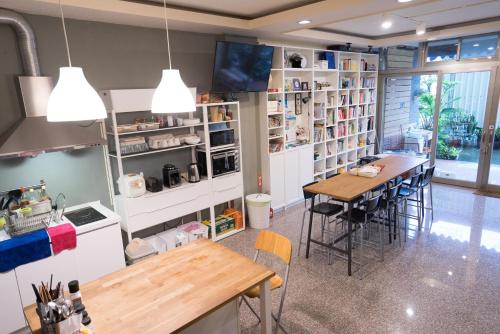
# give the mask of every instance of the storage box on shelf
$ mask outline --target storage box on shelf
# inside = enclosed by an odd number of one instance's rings
[[[147,192],[141,196],[132,198],[119,194],[114,196],[115,209],[122,217],[121,227],[131,241],[132,233],[195,213],[199,221],[207,220],[214,230],[216,226],[216,210],[227,209],[237,203],[237,209],[241,212],[242,222],[225,233],[211,235],[212,240],[218,240],[245,229],[245,223],[243,179],[241,166],[240,127],[239,102],[198,104],[195,112],[180,114],[159,114],[158,128],[150,124],[150,128],[136,129],[131,125],[136,117],[152,117],[150,109],[154,89],[134,89],[132,90],[111,90],[100,92],[111,115],[105,125],[112,146],[110,150],[111,178],[116,181],[122,176],[130,172],[138,172],[154,166],[156,174],[161,174],[162,165],[155,166],[158,161],[184,166],[191,162],[197,163],[201,178],[199,182],[189,183],[184,170],[180,169],[182,177],[180,184],[172,188],[165,187],[159,192]],[[123,149],[120,145],[120,137],[144,136],[146,145],[138,147],[133,146],[138,152],[123,154]],[[124,133],[120,124],[129,124]],[[155,137],[164,133],[173,135],[162,137]],[[201,138],[196,143],[196,137]]]
[[[260,93],[260,113],[262,165],[264,191],[269,192],[273,198],[272,205],[274,209],[285,207],[301,199],[301,194],[297,198],[293,195],[285,196],[291,188],[294,195],[297,182],[292,182],[286,176],[291,176],[294,172],[285,172],[287,168],[296,169],[299,164],[301,185],[316,179],[323,179],[336,173],[344,172],[357,163],[361,157],[375,154],[375,120],[378,55],[370,54],[280,46],[275,46],[274,56],[268,93]],[[287,152],[297,149],[307,150],[313,154],[311,158],[295,162]],[[301,98],[301,109],[297,114],[296,103]],[[305,166],[311,166],[311,172],[304,171]],[[304,135],[300,138],[305,140],[297,141],[299,133]],[[302,87],[302,82],[308,83]]]

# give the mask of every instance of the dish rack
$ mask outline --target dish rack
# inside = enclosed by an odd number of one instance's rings
[[[22,217],[18,218],[12,215],[7,221],[7,225],[8,232],[10,236],[17,236],[25,234],[31,232],[43,229],[48,228],[53,218],[53,214],[51,210],[51,212],[26,217]]]

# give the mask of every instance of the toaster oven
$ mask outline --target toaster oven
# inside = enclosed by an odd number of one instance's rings
[[[240,170],[240,155],[238,150],[224,150],[226,151],[212,152],[211,157],[212,176],[215,177],[237,172],[241,171]],[[199,170],[201,175],[207,176],[207,169],[206,152],[201,150],[197,151],[197,158]]]

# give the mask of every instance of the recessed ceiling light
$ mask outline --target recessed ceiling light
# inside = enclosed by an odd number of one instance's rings
[[[305,19],[303,20],[298,21],[298,24],[303,25],[310,24],[311,22],[311,20]]]
[[[411,307],[409,307],[406,309],[406,313],[408,317],[413,317],[415,312],[414,311]]]
[[[396,0],[400,3],[405,3],[413,1],[414,0]]]
[[[385,14],[382,17],[381,27],[384,29],[388,29],[393,26],[391,25],[393,24],[391,19],[389,15]]]
[[[488,47],[488,50],[494,50],[494,47],[490,46],[492,47]]]
[[[479,43],[475,43],[474,45],[473,43],[473,47],[478,47],[481,45]]]

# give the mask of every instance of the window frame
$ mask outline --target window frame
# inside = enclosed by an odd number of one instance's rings
[[[500,59],[500,32],[493,32],[491,33],[487,33],[475,35],[466,36],[451,38],[443,39],[442,41],[457,39],[458,40],[457,51],[457,59],[455,60],[437,61],[433,62],[427,61],[427,59],[429,48],[429,43],[434,41],[428,41],[423,44],[423,58],[421,62],[422,68],[426,67],[430,68],[447,64],[467,63],[488,62],[494,61]],[[490,59],[488,57],[476,58],[468,58],[462,59],[461,55],[462,43],[464,38],[470,39],[468,38],[487,36],[497,35],[497,43],[495,52],[495,56]]]

